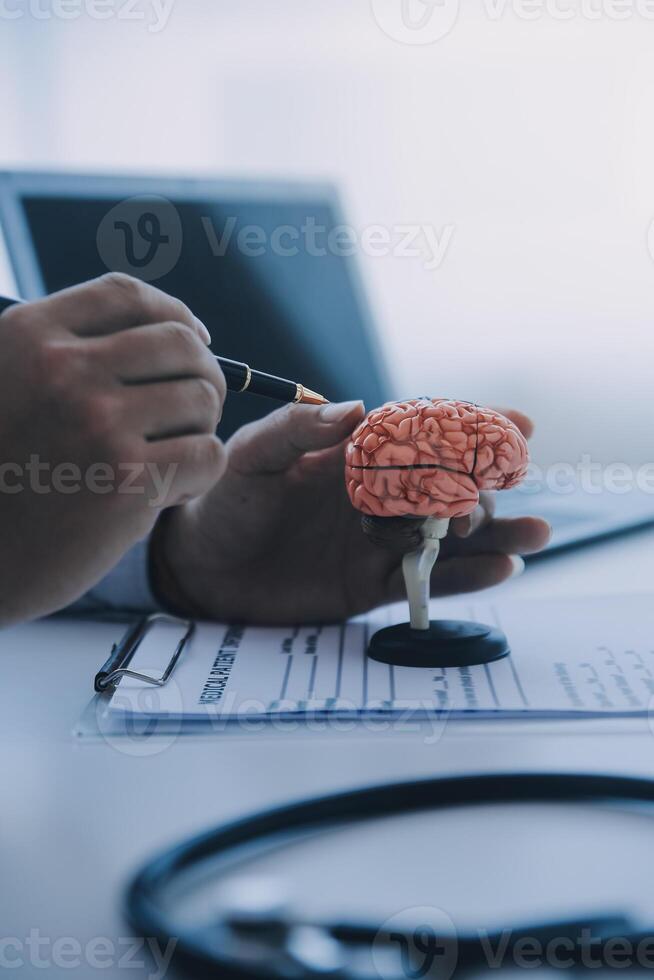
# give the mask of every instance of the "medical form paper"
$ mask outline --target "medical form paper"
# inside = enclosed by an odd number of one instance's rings
[[[654,602],[649,595],[547,600],[487,601],[438,600],[431,614],[442,618],[464,618],[499,625],[509,637],[512,655],[489,665],[445,669],[390,667],[366,658],[367,638],[372,630],[405,619],[406,607],[399,604],[344,624],[271,628],[201,623],[167,685],[159,689],[126,677],[120,682],[109,704],[108,715],[168,718],[194,722],[287,716],[302,717],[383,715],[402,712],[418,716],[444,712],[451,716],[544,716],[647,714],[654,706]],[[180,635],[176,626],[167,626],[150,634],[139,647],[131,666],[154,675],[161,672]]]

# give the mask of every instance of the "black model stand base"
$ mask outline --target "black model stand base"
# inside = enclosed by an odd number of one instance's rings
[[[371,637],[367,656],[376,661],[397,666],[424,667],[443,667],[466,666],[489,663],[506,657],[510,651],[506,636],[500,629],[479,623],[453,620],[431,621],[428,630],[414,630],[406,623],[381,629]]]

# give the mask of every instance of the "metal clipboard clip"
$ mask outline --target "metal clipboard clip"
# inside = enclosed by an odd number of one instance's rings
[[[94,686],[96,692],[103,693],[114,690],[121,677],[130,677],[158,687],[164,686],[172,673],[183,651],[189,642],[195,630],[195,622],[181,619],[164,613],[157,613],[144,617],[129,627],[119,642],[113,645],[110,656],[95,677]],[[142,642],[154,626],[162,622],[183,627],[184,633],[177,644],[163,673],[159,678],[129,669],[129,665]]]

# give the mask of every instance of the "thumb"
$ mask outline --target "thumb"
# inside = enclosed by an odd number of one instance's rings
[[[339,444],[347,437],[362,418],[365,410],[361,400],[341,403],[331,403],[323,406],[289,405],[274,412],[260,420],[243,426],[227,443],[231,465],[242,474],[274,473],[286,471],[305,454],[329,448]]]

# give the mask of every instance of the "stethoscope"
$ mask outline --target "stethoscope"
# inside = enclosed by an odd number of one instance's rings
[[[654,803],[654,781],[621,776],[536,773],[522,773],[439,778],[364,788],[262,811],[189,840],[154,858],[134,879],[127,894],[127,915],[136,934],[175,943],[175,961],[190,977],[253,978],[335,977],[344,980],[413,980],[432,976],[443,980],[488,968],[488,949],[502,942],[507,955],[526,937],[543,943],[566,940],[566,968],[556,972],[577,971],[588,965],[588,943],[606,943],[616,936],[636,946],[644,941],[654,944],[654,929],[641,928],[628,915],[613,911],[577,920],[511,924],[500,931],[463,934],[441,929],[436,932],[421,921],[386,924],[367,922],[315,922],[290,914],[271,889],[250,889],[254,894],[234,892],[216,919],[199,927],[191,917],[175,916],[175,904],[193,879],[219,878],[245,858],[299,835],[379,818],[455,807],[515,803],[575,803],[629,805]]]

